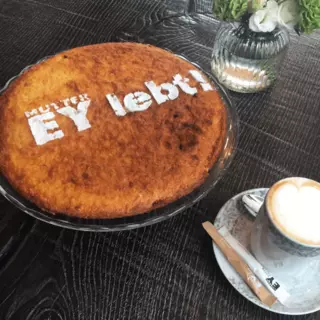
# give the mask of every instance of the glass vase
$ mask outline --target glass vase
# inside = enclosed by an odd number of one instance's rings
[[[229,23],[222,23],[216,36],[215,42],[212,55],[212,61],[211,65],[213,73],[222,84],[231,90],[244,93],[251,93],[260,91],[269,87],[275,82],[288,47],[290,39],[289,35],[286,29],[276,29],[272,32],[262,33],[264,32],[255,32],[251,31],[246,23]]]

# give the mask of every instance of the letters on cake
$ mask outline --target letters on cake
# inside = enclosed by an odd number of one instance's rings
[[[58,123],[54,120],[55,116],[54,111],[69,118],[75,125],[79,131],[83,131],[92,128],[87,118],[87,114],[91,101],[87,94],[80,95],[61,100],[57,103],[51,103],[25,113],[33,136],[37,145],[43,145],[50,141],[64,137],[64,133],[59,127]],[[140,91],[128,94],[124,97],[123,104],[114,93],[107,94],[106,97],[116,116],[124,116],[128,113],[133,112],[139,112],[147,110],[153,103],[152,96],[159,105],[169,100],[176,100],[179,96],[179,89],[183,92],[190,95],[195,95],[198,91],[198,89],[189,85],[189,78],[183,78],[180,74],[176,74],[173,79],[172,83],[165,83],[158,85],[153,81],[148,81],[144,83],[150,94]],[[210,91],[214,90],[210,83],[207,82],[199,71],[190,69],[189,73],[200,85],[203,91]]]
[[[59,125],[54,121],[55,115],[52,110],[71,119],[77,127],[78,131],[82,131],[90,128],[91,126],[86,116],[91,101],[87,94],[83,94],[59,101],[64,105],[59,106],[59,103],[52,103],[45,106],[44,109],[41,105],[38,109],[34,109],[29,112],[25,112],[33,136],[37,145],[42,145],[53,140],[63,138],[64,134],[62,130],[53,131],[55,129],[59,129]],[[52,134],[48,132],[52,131]]]

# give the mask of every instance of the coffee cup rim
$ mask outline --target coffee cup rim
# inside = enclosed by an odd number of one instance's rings
[[[320,243],[318,244],[309,244],[298,240],[285,233],[275,222],[270,213],[270,211],[268,207],[268,200],[267,202],[270,193],[275,186],[284,181],[294,179],[304,179],[320,184],[320,183],[314,180],[308,178],[302,177],[289,177],[280,180],[273,184],[269,189],[266,195],[263,205],[267,214],[269,218],[269,219],[273,225],[284,237],[293,242],[304,247],[309,248],[316,248],[320,249]]]

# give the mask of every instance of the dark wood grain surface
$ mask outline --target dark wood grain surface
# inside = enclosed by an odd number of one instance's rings
[[[290,319],[295,317],[277,315],[258,308],[235,291],[224,277],[214,258],[210,240],[201,227],[203,213],[213,219],[224,202],[233,195],[248,188],[269,186],[278,179],[288,176],[305,176],[320,181],[320,33],[307,36],[292,36],[291,46],[276,86],[271,90],[258,94],[244,95],[231,93],[241,120],[240,141],[236,156],[229,170],[210,195],[193,208],[164,223],[132,231],[107,234],[86,233],[60,229],[37,221],[16,209],[4,199],[0,200],[0,320],[49,320],[151,319]],[[43,57],[72,47],[109,41],[136,41],[154,44],[184,55],[209,71],[210,54],[218,24],[210,14],[212,0],[0,0],[0,86],[22,69]],[[320,319],[318,313],[295,319]]]

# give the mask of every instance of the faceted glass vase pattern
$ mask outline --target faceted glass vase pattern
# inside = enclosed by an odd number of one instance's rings
[[[216,36],[212,56],[211,68],[213,73],[219,81],[230,90],[245,93],[251,93],[263,90],[271,86],[275,81],[286,53],[290,40],[289,34],[286,29],[276,29],[272,32],[265,33],[261,32],[258,33],[251,31],[246,23],[231,23],[223,22],[220,27]]]

